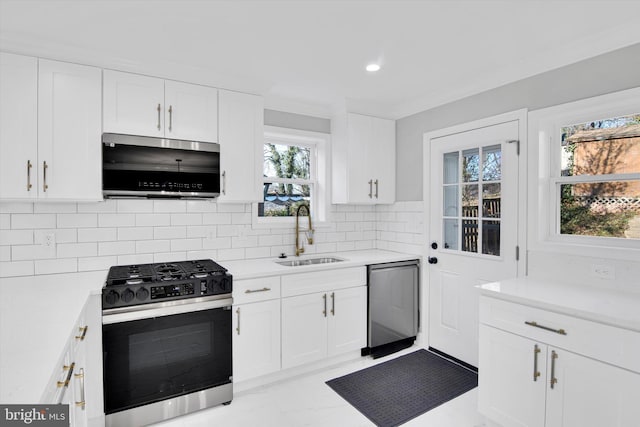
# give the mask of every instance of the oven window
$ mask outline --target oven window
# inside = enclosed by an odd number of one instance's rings
[[[222,308],[113,324],[103,325],[104,386],[105,410],[107,414],[229,383],[232,372],[231,349],[231,310]]]

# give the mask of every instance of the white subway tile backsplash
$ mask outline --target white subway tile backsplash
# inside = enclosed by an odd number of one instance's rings
[[[166,253],[157,253],[153,254],[153,263],[164,262],[168,262],[183,261],[189,259],[194,259],[187,256],[187,252],[168,252]]]
[[[236,225],[219,225],[217,228],[217,235],[220,237],[228,237],[237,236],[241,233],[240,232],[242,226]]]
[[[245,251],[245,256],[248,258],[266,258],[271,256],[271,251],[269,247],[255,247],[253,248],[246,248]]]
[[[112,266],[117,265],[117,256],[99,256],[97,257],[82,257],[78,258],[78,271],[85,271],[108,270]]]
[[[231,248],[231,237],[219,237],[212,239],[202,239],[202,249],[226,249]]]
[[[355,231],[356,227],[356,223],[354,222],[345,222],[341,223],[336,224],[336,231],[341,232],[348,232]]]
[[[46,241],[47,236],[53,234],[54,236],[55,243],[73,243],[77,242],[77,229],[39,229],[33,230],[34,238],[34,244],[42,244]]]
[[[283,245],[279,246],[271,246],[270,249],[271,251],[270,256],[273,257],[278,257],[283,253],[288,256],[290,256],[294,254],[294,252],[295,248],[291,244],[290,246],[286,245]]]
[[[9,229],[10,227],[11,222],[10,219],[10,214],[9,214],[4,213],[0,214],[0,229]]]
[[[204,226],[190,226],[186,227],[186,238],[215,238],[217,235],[217,228],[214,226],[206,225]]]
[[[0,277],[8,277],[25,276],[29,276],[34,274],[34,261],[14,261],[10,262],[0,262]]]
[[[76,213],[72,214],[57,214],[57,228],[77,228],[98,227],[98,214],[92,213]]]
[[[103,213],[99,213],[98,216],[98,227],[123,227],[136,226],[135,221],[136,219],[135,214],[104,213]]]
[[[77,258],[59,258],[54,260],[39,260],[35,261],[35,275],[47,274],[64,273],[77,272]]]
[[[77,213],[77,204],[73,203],[35,203],[33,211],[35,213]]]
[[[347,212],[345,215],[345,220],[348,221],[363,221],[364,219],[364,213],[362,212]]]
[[[59,258],[67,258],[89,256],[97,256],[97,247],[98,247],[96,242],[89,242],[87,243],[71,243],[57,244],[56,255]]]
[[[4,262],[12,260],[11,259],[11,247],[9,246],[0,246],[0,262]]]
[[[170,226],[170,214],[164,213],[150,213],[146,214],[145,213],[141,214],[136,214],[136,226]]]
[[[154,262],[152,254],[139,254],[137,255],[119,255],[117,258],[117,265],[121,265],[140,264],[150,263]]]
[[[11,215],[11,229],[23,229],[46,228],[56,228],[56,214],[25,214],[17,213]]]
[[[171,252],[171,245],[169,240],[145,240],[141,241],[136,241],[136,253],[154,253]]]
[[[256,247],[258,244],[258,236],[250,236],[244,235],[246,236],[242,236],[232,237],[232,248],[245,248]]]
[[[117,240],[150,240],[154,239],[154,227],[122,227],[117,229]]]
[[[203,259],[210,259],[217,260],[217,251],[212,249],[205,249],[207,250],[202,249],[204,250],[194,251],[189,251],[186,253],[187,259],[196,259],[194,260]]]
[[[117,242],[98,242],[98,256],[114,255],[118,255],[135,254],[135,241],[119,241]]]
[[[232,215],[232,224],[251,224],[252,222],[252,213],[248,213],[244,212],[246,213],[237,213]]]
[[[351,241],[343,241],[345,242],[340,242],[336,243],[336,247],[337,251],[346,251],[355,250],[355,242]]]
[[[88,242],[109,241],[113,241],[117,240],[117,228],[81,228],[77,230],[77,238],[78,242]]]
[[[117,213],[152,213],[154,210],[154,205],[152,200],[139,200],[117,200]]]
[[[275,246],[282,245],[283,241],[283,236],[281,235],[265,235],[263,236],[259,236],[258,239],[258,243],[257,241],[258,246]]]
[[[183,251],[194,250],[198,250],[202,249],[202,239],[198,238],[192,239],[183,239],[171,240],[171,252]]]
[[[34,204],[30,202],[0,202],[0,213],[8,213],[6,214],[15,213],[33,213],[34,209]]]
[[[245,204],[223,203],[218,203],[217,208],[217,212],[222,213],[243,213],[247,211],[245,207]]]
[[[153,239],[178,239],[187,237],[187,227],[183,226],[173,226],[169,227],[153,227]]]
[[[186,201],[182,200],[153,200],[153,211],[156,213],[186,213]]]
[[[207,225],[232,224],[232,213],[202,213],[202,224]]]
[[[202,225],[202,214],[198,213],[180,213],[178,214],[172,214],[170,220],[171,226],[188,225]]]
[[[218,250],[217,260],[222,261],[232,260],[245,259],[245,249],[241,248],[236,249],[222,249]]]
[[[208,200],[187,200],[186,203],[187,212],[196,213],[208,213],[217,212],[217,204]]]
[[[29,245],[34,243],[33,230],[0,230],[0,246],[21,245]]]
[[[117,210],[117,204],[116,200],[110,199],[101,202],[87,203],[79,203],[77,206],[77,213],[115,213]]]

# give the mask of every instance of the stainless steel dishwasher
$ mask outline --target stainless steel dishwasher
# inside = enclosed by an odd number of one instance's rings
[[[387,355],[412,345],[417,335],[419,322],[419,260],[370,265],[368,267],[368,347],[362,350],[363,355],[371,354],[375,358]]]

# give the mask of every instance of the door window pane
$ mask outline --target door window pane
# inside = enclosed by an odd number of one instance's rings
[[[458,182],[458,164],[459,152],[453,152],[444,154],[443,159],[443,184],[452,184]]]
[[[480,164],[479,149],[475,147],[475,149],[464,150],[462,153],[463,157],[463,161],[462,182],[477,182],[479,179]]]
[[[478,217],[479,196],[478,195],[478,184],[472,184],[470,185],[463,185],[462,190],[462,217]]]
[[[500,254],[500,221],[482,221],[482,252],[483,254],[499,256]]]
[[[458,250],[458,219],[443,219],[443,233],[444,247],[445,249]]]
[[[499,145],[495,146],[483,147],[483,163],[482,170],[483,175],[482,180],[485,181],[496,181],[501,179],[501,147]]]
[[[483,184],[482,187],[483,213],[482,216],[486,218],[500,218],[501,193],[500,195],[501,183],[492,183],[490,184]]]
[[[444,198],[443,215],[447,217],[454,217],[458,216],[458,185],[452,186],[444,186]]]
[[[478,220],[472,220],[462,219],[462,251],[471,252],[478,253]]]

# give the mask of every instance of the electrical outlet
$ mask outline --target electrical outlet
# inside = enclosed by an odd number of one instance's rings
[[[49,233],[44,236],[43,245],[44,246],[48,248],[55,247],[55,234],[53,233]]]
[[[615,279],[615,270],[613,266],[604,264],[593,264],[591,270],[593,276],[602,279]]]

